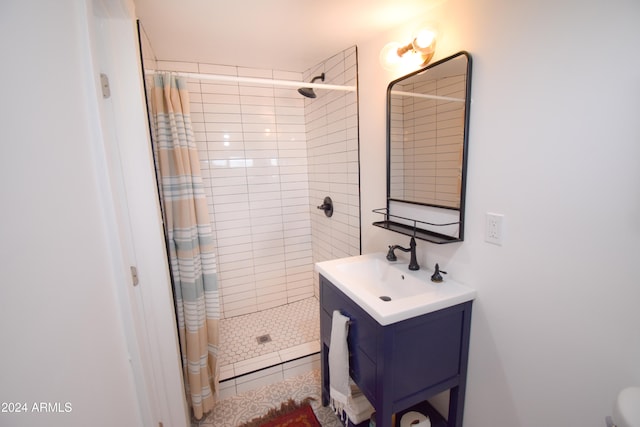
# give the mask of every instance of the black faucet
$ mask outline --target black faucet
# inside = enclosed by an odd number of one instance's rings
[[[386,255],[387,260],[392,261],[397,261],[397,258],[394,252],[395,248],[403,251],[404,252],[411,252],[411,256],[409,266],[408,265],[409,270],[419,270],[420,268],[417,262],[416,257],[416,242],[414,237],[411,237],[410,244],[410,248],[404,248],[398,245],[389,246],[389,250],[387,256]]]

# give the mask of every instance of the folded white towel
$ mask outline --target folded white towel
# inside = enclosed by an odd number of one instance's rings
[[[372,414],[375,410],[366,397],[352,380],[350,380],[351,384],[351,396],[348,400],[345,410],[347,417],[352,423],[357,425],[370,418]]]

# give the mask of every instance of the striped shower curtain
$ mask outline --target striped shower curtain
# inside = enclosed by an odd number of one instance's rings
[[[213,408],[218,375],[217,357],[219,340],[218,330],[219,312],[219,299],[213,237],[200,169],[199,160],[191,125],[188,93],[185,79],[168,74],[157,73],[149,83],[153,148],[166,231],[181,349],[186,393],[195,418],[199,419]]]

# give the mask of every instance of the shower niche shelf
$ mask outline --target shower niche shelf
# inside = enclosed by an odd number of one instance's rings
[[[389,213],[388,208],[374,209],[372,212],[384,215],[384,220],[373,222],[372,225],[402,234],[410,236],[437,244],[442,244],[458,242],[462,241],[462,238],[451,236],[428,229],[430,227],[445,227],[459,225],[461,222],[439,223],[431,223],[391,214]]]

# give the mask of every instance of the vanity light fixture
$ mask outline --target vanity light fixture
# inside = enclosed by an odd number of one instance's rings
[[[385,45],[380,53],[380,60],[382,67],[390,71],[393,71],[401,67],[405,67],[414,68],[426,66],[433,56],[435,52],[436,43],[439,33],[435,25],[431,24],[421,26],[413,35],[411,42],[404,45],[397,42],[391,42]]]

